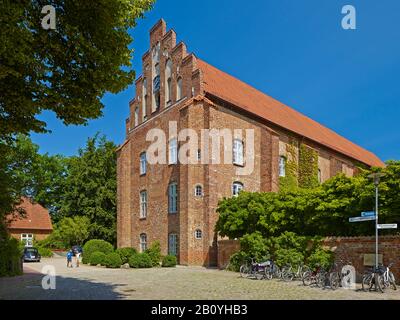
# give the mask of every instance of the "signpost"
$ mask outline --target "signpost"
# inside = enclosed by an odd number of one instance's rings
[[[362,217],[366,217],[375,216],[375,211],[369,211],[367,212],[361,212],[361,215]]]
[[[378,224],[378,229],[397,229],[397,224]]]

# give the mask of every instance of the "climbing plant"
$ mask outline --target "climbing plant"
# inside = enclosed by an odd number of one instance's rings
[[[298,176],[298,183],[301,188],[313,188],[319,185],[318,176],[318,152],[315,150],[304,144],[301,143],[299,153]]]
[[[285,167],[286,169],[284,177],[279,177],[280,187],[281,190],[290,190],[294,189],[298,187],[298,176],[297,153],[297,148],[298,146],[296,140],[291,137],[289,142],[286,146],[286,150],[287,154]]]

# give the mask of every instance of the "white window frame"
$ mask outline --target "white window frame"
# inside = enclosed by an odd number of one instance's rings
[[[195,188],[194,193],[195,197],[202,197],[203,195],[203,188],[201,184],[197,184],[196,186],[195,184]],[[200,194],[198,194],[198,188],[200,188]]]
[[[177,256],[178,252],[178,235],[175,233],[170,233],[168,236],[168,254],[171,255]]]
[[[147,172],[147,157],[146,152],[144,152],[140,154],[140,175],[145,175]]]
[[[144,219],[147,218],[147,207],[148,197],[147,192],[146,190],[142,190],[140,193],[140,219]]]
[[[140,244],[139,242],[140,248],[140,252],[142,253],[146,251],[147,249],[147,235],[146,233],[142,233],[142,235],[141,233],[139,237],[140,239]]]
[[[176,138],[174,138],[169,141],[169,164],[177,164],[178,160],[178,143]]]
[[[176,182],[172,182],[174,183],[170,183],[168,187],[168,211],[170,214],[174,214],[178,212],[178,186]]]
[[[286,157],[282,156],[280,156],[279,159],[279,177],[286,177]]]
[[[202,230],[200,229],[196,229],[195,232],[195,239],[198,240],[202,239]]]
[[[236,197],[239,195],[240,191],[242,191],[244,188],[244,184],[239,181],[235,181],[232,185],[232,194],[235,198]]]
[[[232,156],[233,162],[233,164],[242,166],[244,163],[244,144],[242,140],[238,139],[234,139],[232,148],[233,158]]]
[[[27,247],[32,247],[33,245],[33,243],[34,235],[30,233],[24,233],[22,234],[21,235],[21,242],[24,242],[26,248]]]

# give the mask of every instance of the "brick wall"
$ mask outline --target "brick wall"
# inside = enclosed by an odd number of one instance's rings
[[[324,240],[323,245],[326,248],[335,252],[335,257],[337,260],[342,259],[345,261],[350,261],[357,271],[357,278],[359,279],[365,269],[364,262],[364,254],[375,254],[375,237],[329,237]],[[400,279],[400,236],[379,236],[379,253],[383,255],[383,264],[387,265],[392,262],[394,263],[392,270],[397,280]],[[240,250],[240,245],[238,240],[220,240],[218,243],[218,268],[225,268],[229,261],[229,257],[236,252]]]

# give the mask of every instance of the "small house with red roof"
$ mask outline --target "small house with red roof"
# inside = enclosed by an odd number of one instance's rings
[[[38,240],[42,240],[48,237],[53,230],[52,224],[49,211],[38,203],[34,203],[31,199],[24,197],[14,213],[8,215],[7,220],[8,226],[8,230],[11,236],[21,241],[25,241],[28,246],[33,245],[33,239]],[[23,209],[24,213],[19,213],[18,209]]]

